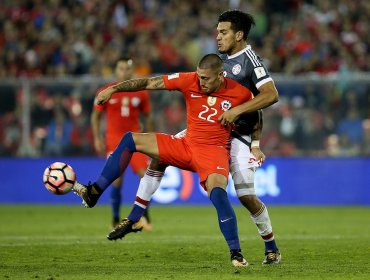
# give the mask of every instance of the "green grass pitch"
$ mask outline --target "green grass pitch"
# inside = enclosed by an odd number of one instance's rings
[[[263,254],[263,243],[245,210],[240,207],[235,207],[238,219],[239,232],[244,255],[250,264],[247,268],[236,270],[231,266],[228,250],[219,230],[215,210],[210,206],[198,207],[152,206],[153,231],[126,235],[125,239],[114,242],[108,241],[105,237],[109,231],[110,211],[109,206],[98,206],[93,209],[85,209],[78,206],[0,205],[0,279],[186,279],[355,279],[370,279],[370,208],[362,207],[269,207],[276,238],[283,256],[281,265],[262,266]],[[122,211],[126,216],[129,210],[126,205]]]

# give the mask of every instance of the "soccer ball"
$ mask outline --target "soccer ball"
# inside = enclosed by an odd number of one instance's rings
[[[56,195],[61,195],[69,193],[72,189],[76,179],[76,175],[72,167],[65,163],[61,162],[55,162],[48,166],[45,170],[43,176],[43,181],[47,190]]]

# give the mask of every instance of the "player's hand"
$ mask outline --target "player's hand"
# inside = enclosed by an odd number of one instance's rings
[[[221,125],[227,126],[232,125],[234,125],[234,122],[238,119],[240,114],[236,108],[233,108],[229,110],[224,112],[221,116],[219,116],[218,120],[220,121]]]
[[[99,93],[95,100],[96,104],[99,105],[103,105],[108,102],[112,95],[114,91],[110,86]]]
[[[251,150],[251,152],[256,159],[257,163],[258,161],[259,166],[261,166],[263,162],[264,162],[266,158],[265,154],[261,151],[259,147],[252,147]]]

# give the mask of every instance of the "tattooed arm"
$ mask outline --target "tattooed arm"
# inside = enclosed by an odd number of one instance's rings
[[[156,77],[148,78],[134,79],[128,80],[109,87],[104,90],[100,92],[96,99],[96,104],[102,105],[106,103],[111,97],[111,95],[117,92],[130,92],[144,90],[158,90],[165,89],[165,85],[162,76],[158,76]]]

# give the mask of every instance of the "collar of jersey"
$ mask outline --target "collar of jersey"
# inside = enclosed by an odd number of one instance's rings
[[[227,56],[228,59],[231,59],[236,57],[240,55],[246,51],[246,50],[251,49],[251,46],[249,45],[248,44],[245,48],[234,54],[230,56]]]

